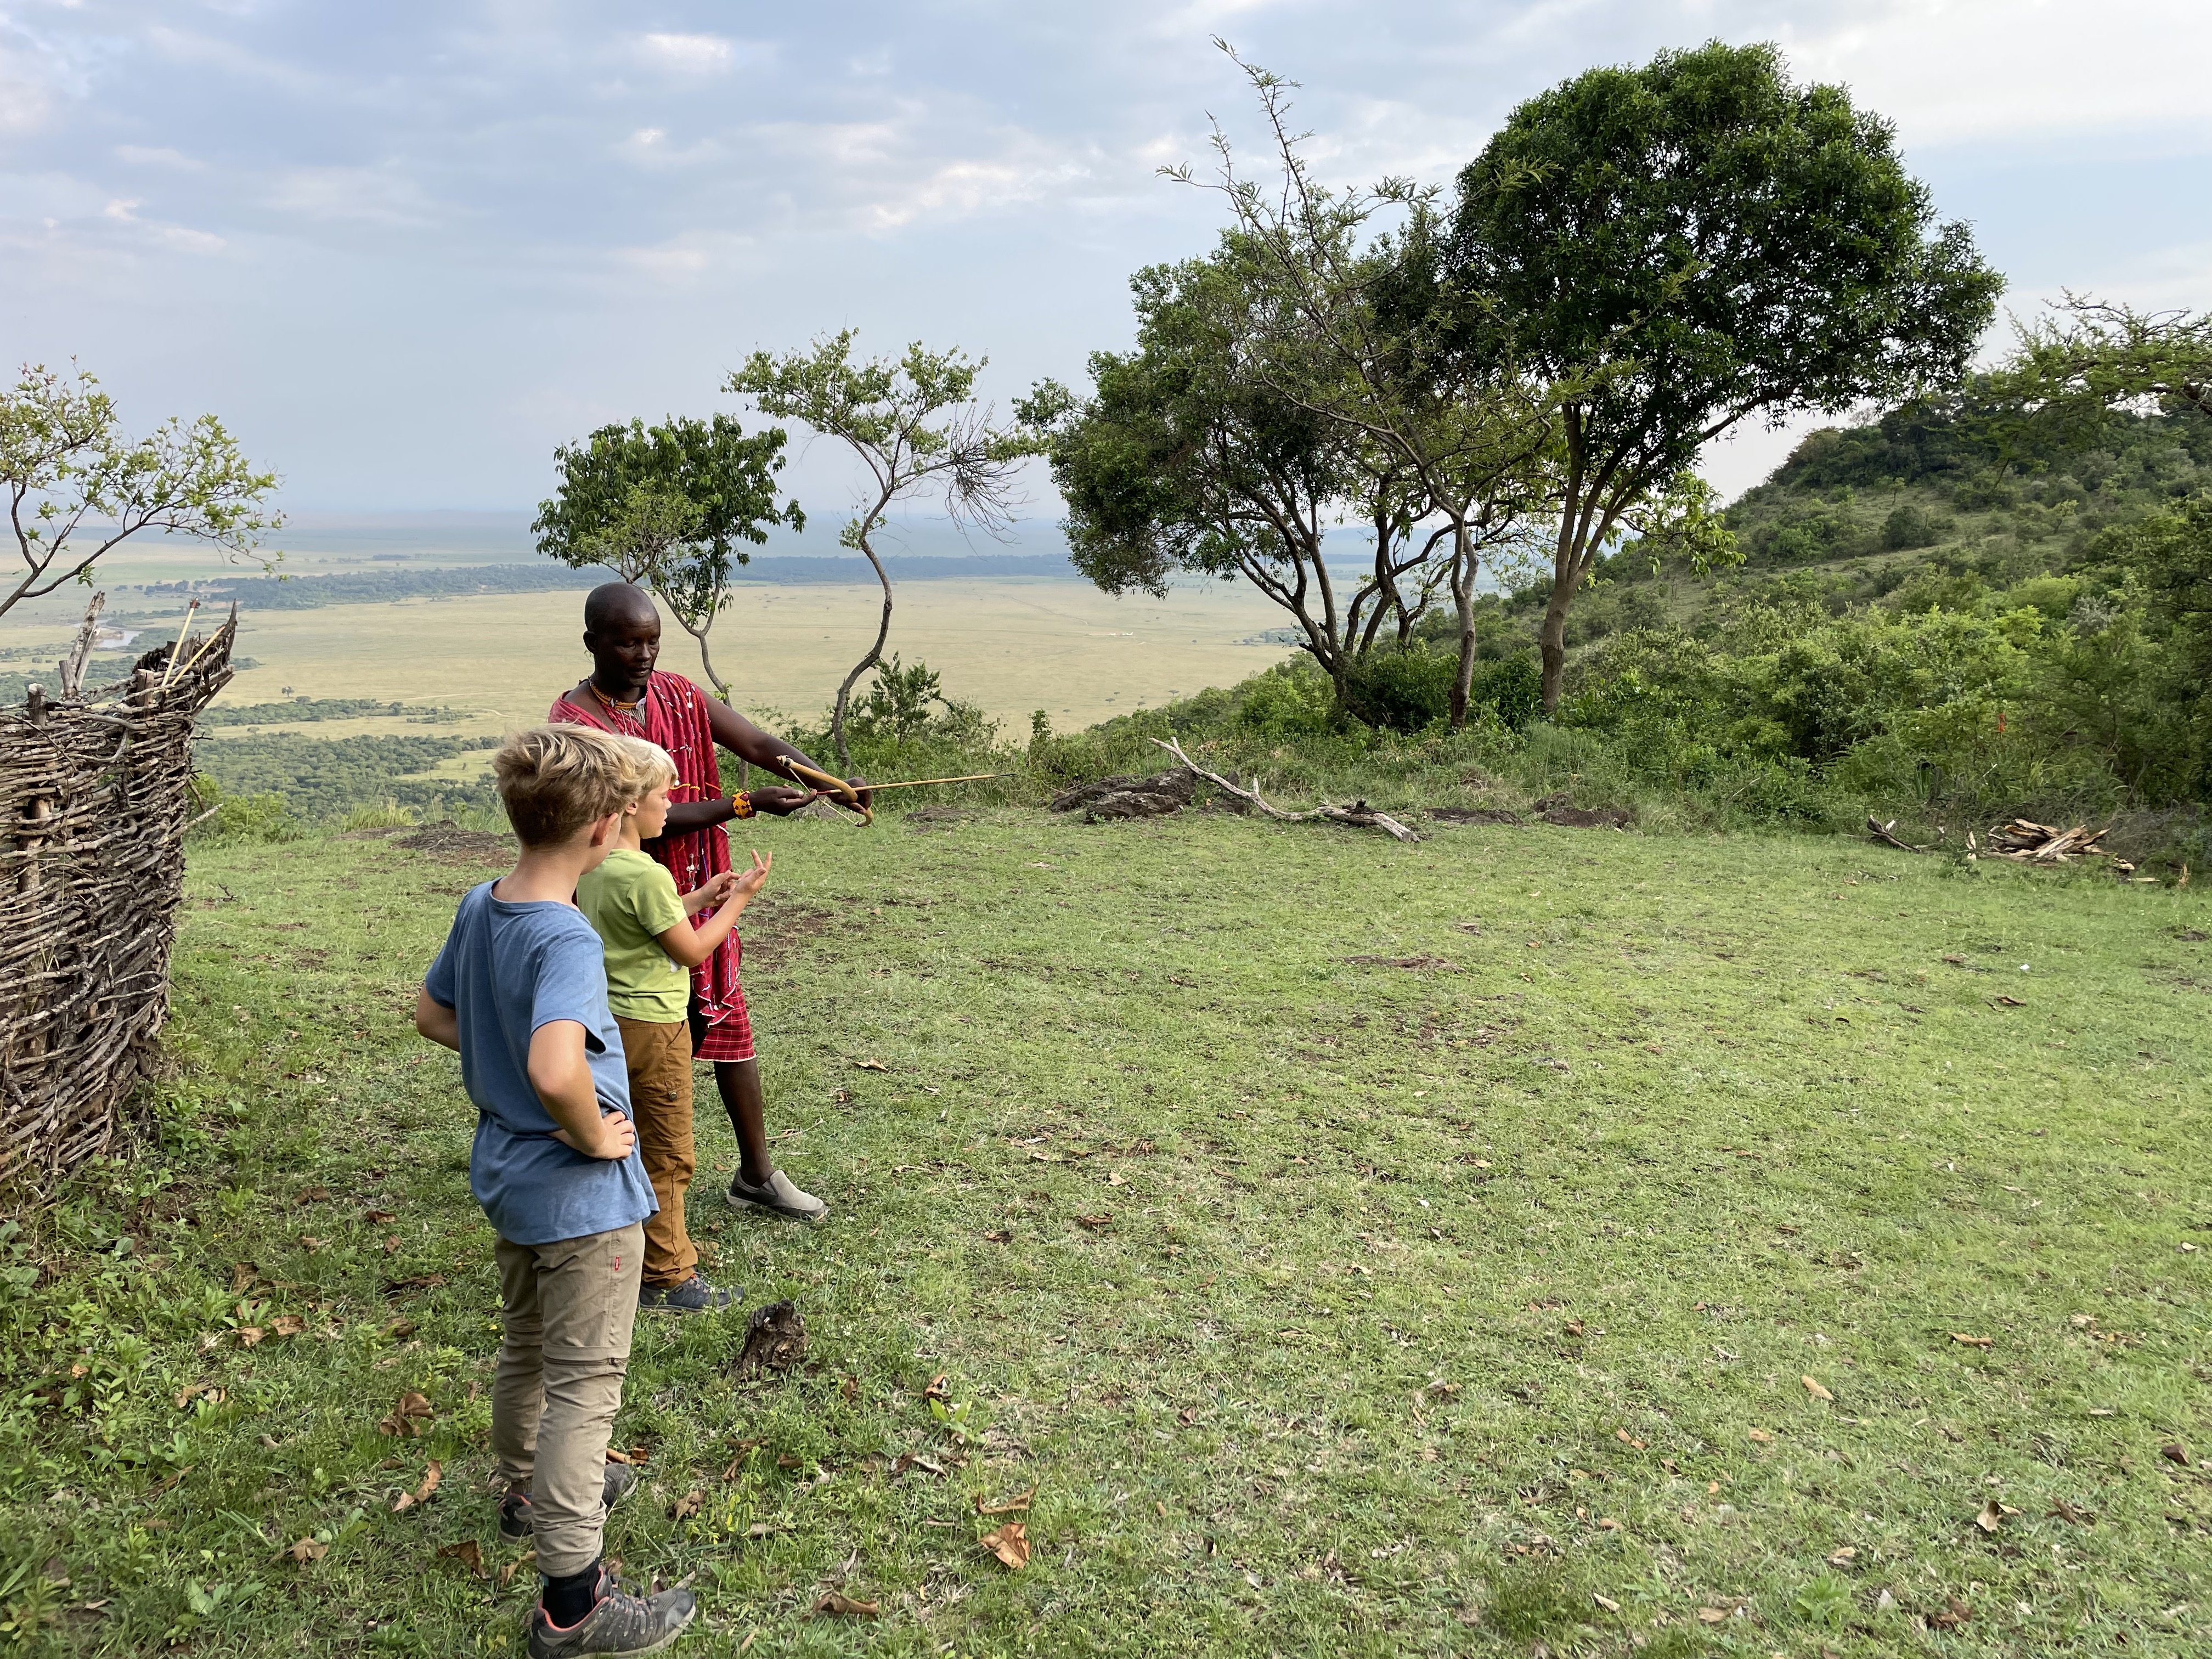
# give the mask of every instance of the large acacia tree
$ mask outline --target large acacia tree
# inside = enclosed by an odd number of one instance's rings
[[[1959,375],[1992,314],[2002,279],[1982,261],[1964,224],[1936,225],[1928,189],[1905,171],[1887,121],[1856,107],[1841,87],[1792,84],[1774,46],[1714,45],[1660,55],[1645,67],[1593,69],[1520,106],[1460,179],[1449,272],[1459,291],[1489,296],[1480,326],[1501,329],[1512,361],[1552,386],[1560,410],[1560,477],[1551,590],[1540,634],[1546,711],[1555,709],[1562,688],[1568,611],[1592,563],[1642,504],[1682,486],[1703,446],[1743,421],[1899,398]]]

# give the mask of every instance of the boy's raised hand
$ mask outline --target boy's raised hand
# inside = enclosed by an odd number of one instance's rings
[[[742,872],[732,872],[733,892],[748,899],[757,893],[764,884],[772,867],[773,856],[751,849],[752,868]]]
[[[736,887],[738,878],[737,872],[726,871],[713,876],[701,890],[704,896],[703,908],[717,907],[728,899]]]

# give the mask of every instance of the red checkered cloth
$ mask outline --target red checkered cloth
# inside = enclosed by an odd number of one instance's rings
[[[548,719],[647,738],[668,751],[678,777],[670,793],[672,805],[722,799],[719,760],[703,693],[683,676],[655,671],[636,713],[601,701],[590,691],[565,695],[552,705]],[[740,979],[742,942],[735,930],[706,961],[692,969],[692,1007],[705,1023],[695,1046],[695,1058],[713,1061],[745,1061],[756,1058],[752,1034]],[[732,867],[726,833],[720,825],[714,825],[685,834],[665,836],[647,849],[668,869],[680,892],[690,893]]]

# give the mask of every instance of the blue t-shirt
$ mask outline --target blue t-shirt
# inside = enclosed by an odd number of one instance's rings
[[[591,1235],[640,1222],[659,1208],[636,1149],[619,1161],[591,1158],[552,1138],[557,1126],[528,1079],[527,1060],[532,1036],[544,1024],[568,1019],[584,1026],[587,1059],[602,1110],[629,1109],[626,1064],[619,1032],[609,1009],[600,940],[578,909],[552,902],[510,902],[495,898],[488,882],[465,896],[445,946],[427,975],[425,988],[434,1001],[456,1009],[464,1083],[480,1115],[471,1158],[471,1188],[499,1235],[518,1243],[535,1244]]]

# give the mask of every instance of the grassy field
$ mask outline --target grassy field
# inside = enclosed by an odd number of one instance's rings
[[[1280,659],[1288,648],[1239,643],[1283,623],[1284,615],[1243,586],[1180,588],[1165,601],[1112,599],[1083,582],[1039,580],[915,581],[900,588],[890,649],[941,671],[948,694],[980,705],[1018,736],[1026,733],[1030,711],[1043,707],[1063,732],[1212,685],[1228,685]],[[246,615],[237,649],[259,665],[239,675],[219,701],[225,705],[275,702],[289,695],[440,705],[465,716],[447,730],[459,735],[495,735],[542,718],[547,704],[590,668],[580,641],[581,593],[557,592],[334,606]],[[864,586],[747,586],[741,587],[716,629],[716,665],[732,679],[739,707],[812,719],[830,704],[839,682],[873,637],[881,596]],[[27,667],[58,654],[74,623],[41,615],[0,623],[0,650],[40,648]],[[298,727],[320,739],[407,731],[404,724],[376,717]],[[670,623],[661,665],[704,681],[695,645]],[[173,636],[174,627],[139,641],[139,649]]]
[[[781,1155],[836,1214],[814,1231],[696,1208],[718,1275],[804,1312],[811,1364],[781,1382],[734,1377],[738,1317],[642,1327],[617,1442],[645,1456],[646,1486],[610,1530],[626,1571],[698,1586],[691,1654],[2165,1654],[2202,1653],[2212,1612],[2209,1036],[2212,913],[2195,893],[1913,860],[1837,841],[1672,838],[1551,829],[1444,829],[1422,845],[1211,817],[1092,828],[1010,810],[949,818],[766,828],[779,861],[748,960]],[[4,1240],[0,1635],[35,1653],[520,1653],[529,1573],[502,1586],[485,1450],[495,1291],[488,1234],[465,1188],[471,1119],[450,1058],[411,1037],[406,1010],[471,868],[373,839],[198,852],[191,868],[160,1148],[94,1171]],[[992,1504],[1029,1492],[1030,1565],[1012,1572],[978,1546]],[[813,1612],[830,1588],[881,1607],[876,1618]],[[705,1132],[704,1171],[729,1167],[727,1128]]]

